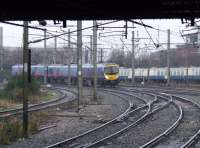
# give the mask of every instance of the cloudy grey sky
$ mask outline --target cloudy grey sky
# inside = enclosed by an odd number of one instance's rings
[[[170,20],[165,19],[161,20],[143,20],[143,23],[151,26],[155,28],[158,28],[162,31],[159,31],[159,38],[158,35],[158,31],[148,28],[147,29],[146,27],[147,31],[145,29],[143,26],[135,25],[136,28],[134,29],[135,33],[135,37],[144,38],[149,38],[149,36],[147,32],[148,31],[152,38],[155,43],[159,42],[163,44],[162,48],[166,48],[165,43],[167,43],[167,34],[166,30],[169,29],[171,30],[171,43],[184,43],[183,39],[180,35],[180,30],[181,32],[185,28],[185,24],[181,24],[181,20],[179,19],[172,19]],[[122,33],[118,32],[115,32],[111,33],[118,36],[116,36],[102,37],[98,38],[99,48],[110,48],[112,47],[117,48],[121,48],[122,46],[122,41],[126,44],[125,50],[131,50],[131,40],[132,36],[131,32],[133,31],[132,27],[131,29],[128,29],[128,36],[126,40],[126,38],[121,36]],[[3,27],[3,45],[6,46],[21,47],[22,45],[22,37],[23,29],[20,27],[0,23],[0,26]],[[63,30],[67,31],[69,28],[72,30],[76,30],[76,21],[67,21],[67,25],[71,26],[67,28],[58,27],[63,25],[56,25],[56,27],[52,27],[54,26],[53,21],[48,21],[48,26],[50,27],[44,27],[46,28],[50,31],[55,34],[59,34]],[[33,40],[41,38],[43,38],[38,35],[43,35],[43,32],[41,31],[30,29],[29,31],[30,37],[29,35],[29,40]],[[142,48],[146,46],[154,46],[151,44],[153,44],[152,40],[146,39],[142,39],[137,43],[139,43],[139,47]],[[103,30],[99,29],[98,34],[100,33],[114,31],[125,31],[125,29],[115,29],[107,28]],[[121,27],[125,25],[125,21],[119,21],[119,22],[107,25],[105,26],[121,26]],[[83,37],[83,45],[85,46],[89,46],[89,39],[87,36]],[[83,21],[83,28],[85,27],[92,26],[92,21]],[[50,47],[54,47],[54,39],[51,39],[47,41],[47,46]],[[30,47],[43,47],[43,42],[32,44],[31,43]],[[83,35],[92,35],[92,29],[88,29],[83,31]],[[58,39],[58,46],[61,47],[65,44],[67,44],[67,42],[60,39]],[[76,43],[76,33],[73,33],[72,37],[72,41]],[[33,22],[29,25],[35,26],[39,26],[37,22]],[[132,23],[128,22],[128,26],[132,26]],[[104,22],[106,21],[98,21],[98,23]],[[23,23],[21,22],[14,22],[17,23]],[[103,34],[106,35],[110,35],[112,34]],[[135,20],[139,22],[141,21],[139,20]],[[175,44],[172,44],[172,48],[173,46]],[[67,34],[65,37],[66,37],[67,40]]]

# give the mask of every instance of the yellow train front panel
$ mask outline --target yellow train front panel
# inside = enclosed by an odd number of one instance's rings
[[[118,74],[104,74],[106,80],[114,81],[118,79],[119,78]]]

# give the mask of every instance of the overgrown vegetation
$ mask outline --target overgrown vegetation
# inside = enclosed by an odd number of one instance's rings
[[[9,144],[19,138],[22,138],[23,136],[22,120],[18,117],[10,117],[12,118],[2,119],[0,121],[0,144]],[[39,127],[41,123],[45,121],[48,113],[48,111],[42,111],[44,112],[35,113],[30,115],[29,120],[29,124],[28,131],[29,129],[29,134],[32,134],[38,132]]]
[[[5,108],[6,106],[6,109],[12,107],[10,108],[15,108],[20,106],[22,102],[22,99],[23,79],[22,75],[18,75],[20,76],[14,77],[8,81],[8,83],[3,90],[0,90],[0,110]],[[9,144],[19,138],[23,137],[22,119],[19,115],[15,117],[11,117],[2,119],[0,119],[0,144]],[[50,98],[54,98],[59,95],[54,91],[50,91],[45,89],[40,89],[40,85],[38,81],[32,77],[31,84],[27,84],[25,79],[25,95],[27,96],[30,103],[37,103],[42,100],[40,99],[42,98],[46,101]],[[29,125],[28,129],[30,134],[38,132],[39,127],[41,123],[45,121],[49,112],[52,112],[48,110],[47,110],[40,112],[31,114],[30,112],[29,117]]]
[[[25,82],[27,82],[27,78],[23,83],[23,79],[22,75],[21,75],[14,77],[9,80],[7,85],[6,85],[5,89],[1,90],[0,91],[0,99],[7,99],[20,102],[22,101],[23,85],[24,84],[25,84],[25,88],[24,91],[26,95],[26,96],[30,96],[37,95],[40,93],[40,85],[38,81],[32,77],[31,79],[31,83],[29,84]]]
[[[23,87],[23,81],[22,76],[18,76],[11,79],[3,90],[0,90],[0,110],[4,110],[10,108],[17,108],[21,106],[22,105]],[[29,103],[34,104],[49,100],[54,99],[60,96],[60,94],[53,90],[49,90],[41,88],[40,87],[40,83],[34,78],[32,78],[31,84],[25,84],[25,96],[28,97]]]

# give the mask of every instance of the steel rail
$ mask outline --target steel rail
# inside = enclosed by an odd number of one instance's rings
[[[179,112],[179,116],[177,120],[166,130],[154,138],[148,142],[144,144],[141,146],[139,147],[141,148],[145,148],[150,147],[158,143],[159,142],[165,137],[171,133],[180,123],[183,117],[183,112],[182,107],[174,102],[173,101],[172,96],[168,94],[164,93],[155,93],[159,96],[162,97],[164,97],[159,95],[159,94],[164,95],[171,98],[170,101],[171,102],[176,106],[177,109],[178,107]],[[150,92],[152,91],[148,91],[148,93],[142,92],[142,93],[149,94],[149,92]],[[130,89],[129,91],[131,91]]]
[[[183,111],[180,105],[179,107],[177,104],[173,102],[173,103],[175,106],[176,104],[179,109],[179,116],[177,120],[166,130],[162,133],[154,138],[148,142],[141,146],[139,147],[141,148],[145,148],[150,147],[156,144],[157,143],[172,132],[180,123],[183,117]]]
[[[161,106],[163,107],[158,108],[153,111],[151,111],[151,105],[154,103],[152,102],[157,101],[157,96],[155,100],[151,102],[149,102],[149,108],[148,110],[143,116],[133,123],[117,132],[102,139],[100,139],[100,140],[88,145],[89,146],[83,147],[86,148],[95,147],[101,145],[103,143],[104,143],[109,140],[120,134],[124,133],[126,131],[131,127],[137,126],[140,123],[149,116],[166,107]],[[167,107],[172,101],[168,99],[165,98],[165,100],[169,101],[163,106],[165,106]],[[148,95],[152,95],[154,96],[156,95],[150,94]]]
[[[177,121],[178,122],[176,122],[169,128],[164,132],[147,143],[141,146],[140,148],[149,147],[155,144],[161,140],[163,138],[170,134],[178,125],[181,121],[181,120],[183,117],[183,111],[180,110],[182,110],[181,106],[178,105],[180,109],[179,108],[179,112],[182,114],[182,118],[180,115],[179,117]],[[200,136],[200,129],[198,129],[198,131],[191,137],[190,138],[187,142],[180,147],[182,148],[187,148],[194,144],[198,139]],[[164,92],[165,93],[160,93],[160,94],[169,96],[173,97],[182,101],[184,100],[185,101],[191,103],[196,106],[196,107],[200,109],[200,105],[194,101],[188,99],[177,95],[172,94],[168,94]],[[172,91],[175,92],[177,91]],[[176,104],[175,101],[174,103]]]
[[[200,136],[200,129],[198,129],[198,131],[191,137],[189,137],[191,138],[180,147],[182,148],[188,148],[196,142]],[[194,105],[198,108],[200,109],[200,105],[197,103],[193,101],[183,97],[177,95],[171,94],[170,93],[171,96],[181,101],[183,101],[183,100],[190,103]],[[163,93],[162,94],[168,95],[170,94]]]
[[[149,103],[145,100],[141,98],[136,95],[125,92],[123,91],[125,90],[117,90],[103,89],[99,89],[105,91],[114,92],[115,93],[120,92],[120,94],[128,95],[136,98],[140,100],[145,104],[147,104]]]
[[[150,90],[148,89],[156,90],[154,89],[167,92],[171,92],[182,93],[183,94],[184,93],[194,95],[200,95],[200,91],[193,89],[186,89],[182,88],[168,87],[164,87],[164,89],[163,89],[160,87],[155,86],[153,87],[139,87],[139,89],[146,89]],[[118,85],[121,87],[133,87],[135,86],[127,85]]]
[[[58,89],[56,90],[59,91],[62,95],[61,97],[48,101],[43,102],[38,104],[32,105],[29,106],[28,112],[32,112],[37,111],[48,108],[59,105],[61,104],[59,102],[63,100],[63,99],[67,97],[67,94]],[[0,112],[0,119],[3,118],[4,118],[20,114],[22,113],[22,108],[16,108],[18,109],[14,109],[3,111]],[[65,103],[64,101],[63,103]]]
[[[159,111],[165,108],[171,104],[171,100],[170,102],[168,102],[164,105],[152,111],[151,110],[151,106],[150,102],[148,105],[149,105],[148,111],[141,117],[137,120],[131,124],[127,126],[119,131],[100,140],[88,145],[85,147],[83,148],[91,148],[96,147],[103,144],[104,142],[105,144],[107,140],[108,141],[113,138],[120,135],[121,134],[122,134],[131,128],[132,128],[138,125],[142,122],[147,118]]]
[[[149,104],[146,104],[135,109],[131,111],[129,110],[132,108],[132,104],[129,100],[129,107],[126,109],[127,110],[115,118],[97,127],[87,131],[81,134],[70,138],[59,142],[48,146],[46,148],[60,147],[64,147],[64,145],[66,145],[78,139],[79,138],[80,138],[91,133],[95,132],[100,129],[115,122],[116,121],[117,121],[131,113],[136,112],[149,106]],[[107,90],[105,89],[100,89],[103,91],[110,92],[110,93],[123,99],[125,97],[121,97],[119,94],[122,94],[132,96],[132,95],[126,93],[122,93],[118,91]],[[143,101],[145,102],[144,99]],[[116,92],[117,94],[115,94]],[[138,98],[139,100],[139,97]]]
[[[198,139],[200,136],[200,129],[198,129],[198,130],[186,143],[181,146],[181,148],[187,148],[194,144]],[[197,103],[191,100],[189,100],[186,98],[180,96],[174,95],[172,95],[172,96],[181,100],[184,100],[193,104],[199,108],[200,110],[200,105]]]

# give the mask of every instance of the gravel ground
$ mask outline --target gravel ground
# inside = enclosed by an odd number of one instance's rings
[[[129,122],[130,123],[119,122],[115,122],[117,123],[107,125],[107,126],[95,131],[96,132],[88,134],[83,137],[77,139],[72,142],[71,142],[64,146],[67,147],[71,147],[70,145],[76,146],[79,147],[83,146],[98,140],[103,138],[125,127],[129,124],[131,123]],[[135,106],[134,106],[135,108],[138,107],[136,106],[141,104],[141,101],[133,97],[125,95],[119,95],[124,98],[125,96],[125,99],[130,100],[130,98],[133,104],[134,102]],[[132,116],[132,120],[140,117],[138,116],[141,116],[141,113],[137,113]],[[102,96],[102,95],[105,93],[101,93],[101,98]],[[128,107],[129,106],[125,107],[128,108]],[[103,96],[103,98],[104,97],[106,96]],[[119,107],[118,109],[120,109]]]
[[[116,122],[112,124],[105,126],[107,127],[102,128],[94,133],[92,133],[88,135],[78,139],[74,141],[73,140],[73,144],[71,143],[68,145],[72,145],[77,144],[77,147],[80,147],[84,145],[89,145],[87,144],[92,143],[108,136],[122,129],[130,124],[134,121],[138,119],[140,117],[145,113],[144,111],[140,111],[135,114],[131,115],[131,120],[127,121],[129,120],[124,120],[120,122]]]
[[[171,104],[170,106],[162,110],[151,117],[147,119],[143,122],[137,126],[129,130],[128,132],[113,140],[104,147],[108,148],[135,148],[140,146],[152,139],[156,136],[160,134],[162,132],[166,130],[169,126],[173,124],[178,117],[177,109]]]
[[[119,87],[118,89],[122,91],[130,92],[131,93],[135,95],[136,95],[141,98],[147,102],[153,101],[154,99],[154,97],[144,94],[141,93],[136,91],[132,91],[131,88]]]
[[[195,94],[195,96],[183,95],[178,95],[189,99],[190,99],[194,101],[199,104],[200,104],[200,96],[196,96]],[[200,137],[197,142],[198,143],[196,143],[192,146],[190,147],[193,148],[200,148]],[[200,113],[199,112],[199,114],[200,114]],[[199,127],[199,129],[200,129],[200,128]]]
[[[177,104],[178,103],[182,107],[183,111],[183,117],[182,121],[176,129],[162,142],[156,147],[158,148],[165,147],[169,147],[178,148],[182,145],[189,140],[189,139],[197,130],[200,126],[200,117],[198,113],[196,113],[200,111],[199,110],[197,107],[195,107],[190,103],[185,102],[177,100],[175,100]]]
[[[196,117],[197,120],[194,119],[196,118],[190,119],[192,120],[185,123],[186,128],[185,126],[184,128],[184,124],[182,128],[186,129],[184,130],[180,130],[183,136],[183,137],[187,134],[186,133],[191,135],[192,133],[194,134],[199,129],[200,129],[199,125],[197,128],[197,124],[198,126],[200,121],[198,119],[200,118],[200,115],[194,114],[195,112],[197,113],[200,111],[190,110],[192,109],[188,110],[194,112],[190,114],[198,116]],[[199,92],[197,93],[194,91],[192,90],[196,90],[199,91],[199,87],[198,89],[190,88],[183,88],[187,90],[191,89],[191,94],[189,90],[187,94],[185,91],[184,95],[182,92],[182,94],[180,93],[176,95],[178,95],[194,101],[199,104],[200,104],[200,96]],[[176,139],[172,137],[173,141],[172,139],[171,143],[173,146],[174,147],[179,147],[178,144],[183,143],[187,140],[188,140],[188,136],[187,138],[182,138],[184,139],[180,142],[180,140],[173,140]],[[200,146],[200,137],[199,137],[196,144],[195,144],[191,147],[199,148]],[[169,147],[169,143],[166,142],[166,144],[161,146],[162,147]],[[184,93],[184,90],[180,90],[183,91]],[[187,132],[184,132],[185,131]]]
[[[194,109],[189,105],[182,103],[182,105],[184,109],[184,114],[186,117],[186,119],[184,121],[176,131],[174,132],[173,133],[174,136],[172,136],[160,145],[156,147],[158,148],[173,147],[177,148],[188,140],[193,134],[197,132],[200,127],[200,115],[198,114],[199,110],[198,108]],[[194,95],[190,94],[190,96],[186,95],[181,95],[187,98],[189,98],[200,104],[200,98],[198,95]],[[195,146],[192,147],[200,147],[200,137],[199,140]],[[127,144],[120,146],[122,147],[128,147],[125,145]]]
[[[65,139],[68,138],[72,137],[81,133],[88,130],[98,126],[104,122],[111,119],[120,114],[127,108],[127,102],[124,101],[115,96],[104,93],[100,93],[99,95],[102,95],[100,104],[93,104],[87,105],[87,104],[80,106],[80,113],[88,116],[83,117],[74,117],[66,116],[64,115],[69,115],[70,110],[72,114],[74,114],[74,110],[65,109],[65,110],[58,108],[57,112],[53,113],[48,113],[51,114],[48,119],[44,124],[43,126],[54,125],[55,123],[56,127],[45,130],[33,135],[31,135],[29,139],[20,139],[10,145],[0,145],[1,148],[38,148],[46,146]],[[89,96],[91,93],[90,91],[88,88],[84,89],[84,93]],[[54,114],[54,116],[51,115]]]
[[[198,143],[196,143],[192,146],[190,147],[193,148],[200,148],[200,137],[197,142]]]

